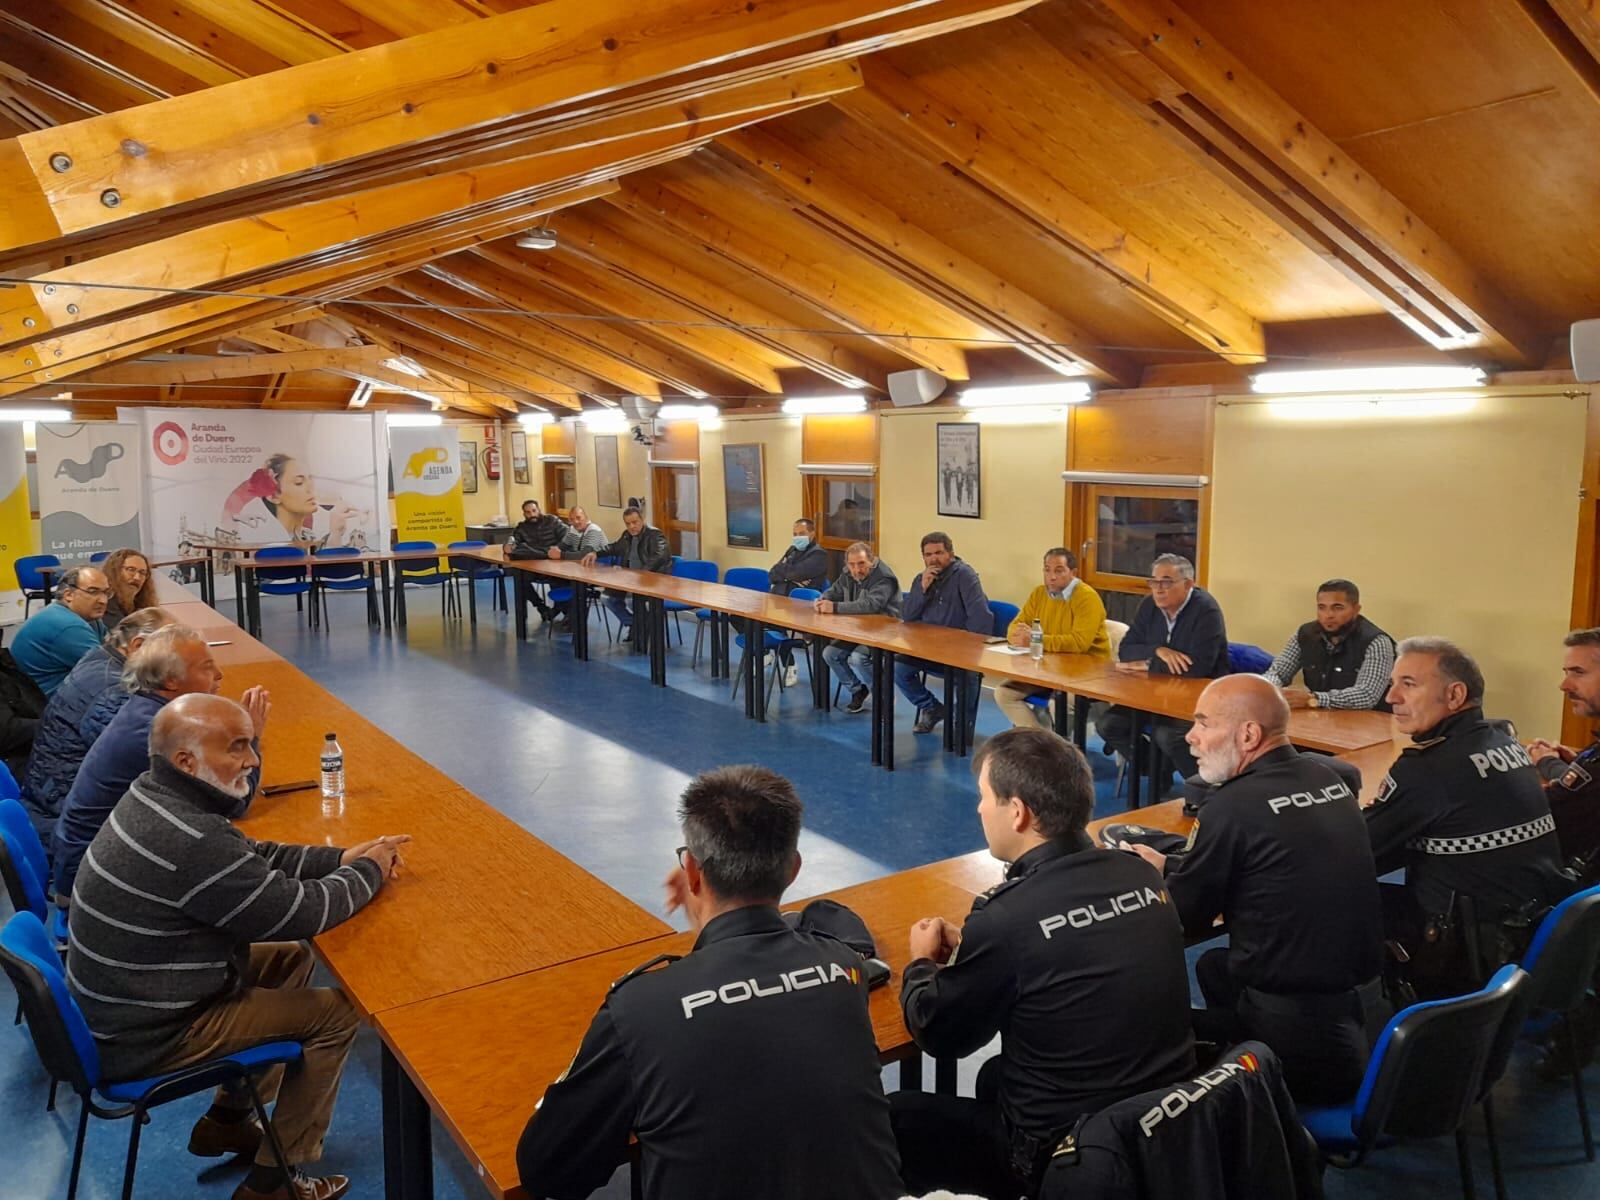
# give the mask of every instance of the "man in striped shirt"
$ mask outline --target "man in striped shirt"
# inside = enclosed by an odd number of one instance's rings
[[[86,851],[74,886],[67,978],[97,1043],[107,1079],[136,1079],[175,1070],[267,1042],[291,1039],[304,1047],[302,1061],[266,1074],[258,1085],[265,1102],[277,1098],[273,1122],[296,1181],[288,1191],[244,1095],[221,1091],[192,1133],[189,1149],[202,1156],[253,1153],[256,1163],[234,1194],[235,1200],[334,1200],[350,1188],[345,1176],[312,1178],[298,1169],[320,1157],[345,1061],[359,1020],[342,991],[309,986],[313,959],[303,941],[354,916],[396,872],[403,836],[382,838],[350,848],[280,845],[247,839],[227,818],[252,786],[252,772],[258,764],[251,717],[239,703],[197,692],[174,699],[155,716],[150,735],[151,767],[134,781]]]

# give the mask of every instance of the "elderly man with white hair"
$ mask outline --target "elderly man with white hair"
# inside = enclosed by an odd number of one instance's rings
[[[133,782],[89,847],[75,888],[67,966],[69,984],[93,1033],[107,1079],[121,1080],[167,1073],[269,1042],[289,1040],[303,1045],[301,1060],[266,1074],[256,1085],[264,1104],[276,1100],[272,1123],[289,1169],[287,1179],[252,1112],[249,1094],[222,1090],[192,1132],[188,1150],[199,1156],[254,1154],[254,1164],[233,1199],[333,1200],[350,1189],[345,1176],[309,1177],[298,1168],[320,1158],[344,1064],[358,1027],[358,1015],[342,991],[309,986],[313,960],[304,940],[344,922],[370,901],[398,869],[404,836],[378,838],[354,847],[281,845],[251,840],[234,827],[229,817],[254,789],[259,762],[255,718],[245,707],[223,697],[199,693],[175,697],[154,716],[149,735],[150,767]]]

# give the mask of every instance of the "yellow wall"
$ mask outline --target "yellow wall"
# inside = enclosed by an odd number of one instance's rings
[[[1314,588],[1327,577],[1349,577],[1361,587],[1364,613],[1396,637],[1436,633],[1456,640],[1479,660],[1487,680],[1486,712],[1514,720],[1522,737],[1558,735],[1561,707],[1557,691],[1561,638],[1568,628],[1580,475],[1585,441],[1585,399],[1554,395],[1484,396],[1471,413],[1418,419],[1376,418],[1323,422],[1284,419],[1260,404],[1227,404],[1216,413],[1210,583],[1224,610],[1231,639],[1255,642],[1276,653],[1297,624],[1314,616]]]
[[[957,553],[979,572],[988,598],[1020,604],[1040,581],[1042,553],[1062,542],[1066,488],[1059,476],[1065,465],[1066,423],[1063,416],[1042,417],[1025,424],[983,423],[980,437],[981,519],[939,516],[935,485],[937,424],[973,419],[954,408],[883,413],[880,438],[880,552],[906,588],[921,568],[920,540],[929,531],[942,530],[950,535]]]
[[[802,418],[773,414],[760,417],[724,419],[721,429],[701,430],[701,532],[703,556],[717,562],[723,571],[736,566],[768,568],[780,558],[790,541],[793,521],[803,514],[803,487],[800,473]],[[724,444],[763,443],[766,547],[761,550],[728,547],[727,542],[726,510],[722,454]]]
[[[600,506],[597,498],[593,434],[580,424],[575,427],[574,447],[577,469],[577,504],[586,509],[591,520],[600,526],[608,538],[613,540],[623,533],[622,508]],[[649,497],[649,483],[646,448],[635,441],[628,430],[617,434],[619,476],[622,505],[631,496]],[[542,494],[543,464],[536,461],[534,465]]]

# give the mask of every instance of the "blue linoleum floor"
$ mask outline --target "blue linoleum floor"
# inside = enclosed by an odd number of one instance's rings
[[[488,585],[480,585],[478,627],[440,620],[436,596],[416,594],[405,638],[368,632],[357,597],[333,597],[333,630],[309,634],[288,601],[263,600],[265,640],[340,697],[488,802],[640,903],[654,908],[679,837],[673,814],[677,795],[692,774],[715,765],[755,760],[793,778],[807,806],[803,869],[791,896],[821,892],[982,846],[968,762],[943,753],[940,736],[912,736],[910,707],[900,700],[895,773],[869,766],[867,717],[812,711],[802,666],[801,687],[777,699],[767,726],[753,725],[704,663],[692,671],[693,619],[682,622],[687,645],[669,655],[669,689],[651,687],[646,660],[609,645],[595,617],[591,663],[576,663],[566,639],[513,640],[510,616],[491,612]],[[1524,1053],[1514,1063],[1498,1100],[1513,1195],[1557,1200],[1600,1195],[1600,1167],[1583,1163],[1569,1086],[1536,1081]],[[21,1028],[0,1032],[0,1198],[63,1196],[78,1101],[65,1096],[54,1115],[43,1112],[45,1078]],[[322,1169],[351,1174],[356,1198],[380,1197],[383,1192],[377,1039],[364,1030],[347,1071]],[[198,1098],[160,1110],[142,1142],[138,1197],[228,1196],[243,1170],[216,1166],[186,1155],[187,1130],[206,1102]],[[1456,1195],[1454,1148],[1443,1143],[1392,1151],[1352,1174],[1328,1173],[1329,1196]],[[93,1124],[80,1196],[93,1200],[118,1194],[127,1127]],[[477,1200],[485,1193],[443,1130],[435,1128],[438,1197]],[[1099,814],[1118,812],[1110,760],[1093,753]],[[987,695],[980,711],[979,736],[1004,727]],[[1483,1142],[1475,1136],[1482,1188],[1489,1186]],[[620,1175],[605,1194],[628,1195]],[[511,1095],[505,1103],[530,1108],[531,1100]]]

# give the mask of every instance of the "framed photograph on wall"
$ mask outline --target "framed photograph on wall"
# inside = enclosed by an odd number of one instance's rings
[[[474,494],[478,492],[478,442],[462,439],[459,444],[459,451],[461,467],[462,488],[463,494]]]
[[[602,507],[623,508],[618,453],[618,437],[614,435],[596,435],[594,439],[597,503]]]
[[[937,455],[936,488],[937,512],[942,516],[977,518],[981,516],[980,426],[975,423],[942,423],[937,424]]]
[[[529,461],[526,432],[518,430],[510,434],[513,480],[517,484],[530,484]]]
[[[757,549],[765,549],[764,460],[764,446],[759,443],[747,444],[725,444],[723,448],[727,546]]]

